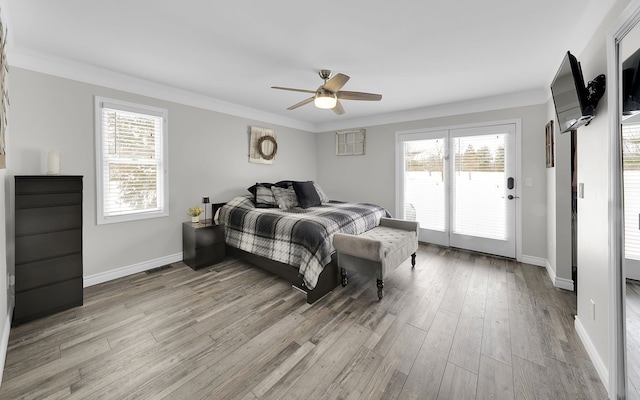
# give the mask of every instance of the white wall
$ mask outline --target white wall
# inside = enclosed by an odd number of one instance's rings
[[[46,174],[46,157],[49,150],[60,149],[60,174],[84,175],[84,278],[95,280],[100,276],[108,278],[115,269],[156,263],[182,256],[181,223],[190,219],[185,213],[190,206],[198,205],[203,195],[209,195],[212,202],[224,202],[239,194],[246,194],[246,188],[258,181],[275,181],[283,179],[305,180],[316,179],[315,135],[310,133],[137,95],[17,68],[11,68],[11,146],[12,162],[9,169],[9,175]],[[96,226],[96,214],[94,134],[94,99],[95,95],[167,108],[169,113],[169,159],[170,217]],[[275,129],[279,145],[275,165],[252,164],[248,162],[248,128],[252,125]]]
[[[331,198],[352,201],[363,201],[376,203],[386,208],[393,214],[396,210],[395,197],[395,133],[399,131],[422,129],[517,119],[522,120],[521,163],[522,178],[532,178],[533,187],[522,187],[521,198],[522,219],[523,255],[544,261],[546,254],[546,206],[545,137],[546,105],[513,108],[480,113],[464,114],[464,110],[460,109],[460,115],[384,125],[361,127],[366,129],[366,156],[335,156],[335,132],[326,132],[317,135],[317,171],[318,181]]]
[[[547,206],[548,210],[547,221],[547,257],[549,274],[555,285],[569,290],[573,289],[572,274],[572,219],[571,156],[571,133],[560,134],[553,101],[549,100],[547,104],[547,120],[554,120],[555,163],[553,168],[546,169],[547,181]],[[557,64],[560,65],[561,58]]]
[[[578,231],[577,246],[578,278],[576,327],[603,382],[608,384],[608,370],[613,359],[609,353],[609,331],[610,289],[608,285],[609,275],[608,213],[609,161],[609,123],[607,96],[605,95],[598,105],[596,118],[587,126],[578,129],[578,182],[584,184],[584,198],[578,198]],[[574,53],[581,64],[585,80],[589,81],[599,74],[606,74],[606,51],[605,47],[606,31],[614,20],[628,4],[628,0],[620,0],[606,17],[598,30],[583,51]],[[595,305],[595,318],[592,314],[592,300]],[[608,87],[614,82],[607,82]]]

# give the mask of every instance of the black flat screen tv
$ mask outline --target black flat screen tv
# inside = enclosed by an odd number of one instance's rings
[[[640,111],[640,48],[622,63],[622,81],[623,115],[632,115]]]
[[[587,97],[587,93],[580,65],[576,58],[569,52],[567,52],[557,73],[551,85],[551,90],[561,134],[562,133],[574,130],[581,126],[588,124],[595,117],[595,108],[589,104]]]

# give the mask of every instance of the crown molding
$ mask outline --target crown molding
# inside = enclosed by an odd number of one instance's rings
[[[315,131],[316,125],[309,123],[289,118],[232,103],[151,81],[86,64],[22,48],[12,47],[10,51],[9,63],[10,67],[16,67],[59,77],[114,89],[167,101],[214,111],[239,117],[261,121],[307,131]]]
[[[322,132],[357,127],[373,126],[421,120],[457,115],[491,111],[526,106],[542,104],[546,103],[549,98],[548,90],[540,89],[534,89],[523,92],[518,92],[495,96],[473,99],[410,110],[384,114],[369,117],[349,119],[336,122],[325,123],[320,125]]]
[[[236,104],[132,76],[22,48],[9,45],[10,56],[8,61],[11,67],[16,67],[68,79],[177,103],[240,117],[315,133],[356,127],[381,125],[478,112],[482,112],[545,103],[549,98],[548,90],[539,89],[483,98],[473,99],[423,108],[351,119],[345,119],[323,123],[312,123],[289,118]]]

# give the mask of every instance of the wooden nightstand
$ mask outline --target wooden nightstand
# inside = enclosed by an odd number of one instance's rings
[[[184,222],[182,227],[183,247],[183,261],[194,270],[221,262],[225,257],[225,248],[224,225],[212,223],[210,219],[198,223]]]

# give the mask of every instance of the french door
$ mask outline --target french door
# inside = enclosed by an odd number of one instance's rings
[[[516,223],[515,140],[515,124],[496,125],[398,134],[398,164],[398,214],[401,218],[418,221],[420,225],[420,241],[461,248],[514,258],[516,253],[515,227]]]

